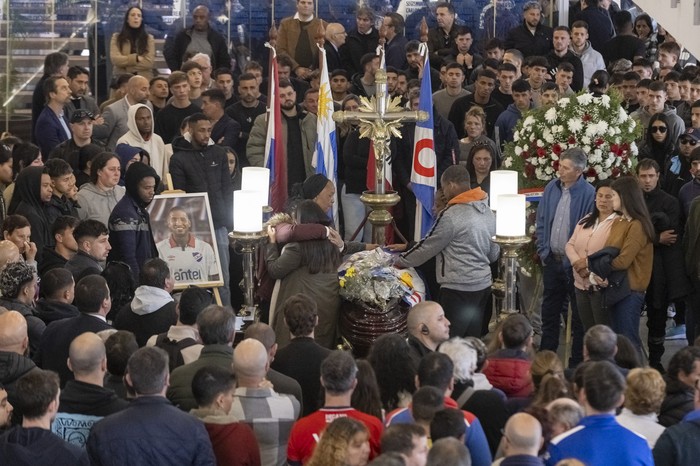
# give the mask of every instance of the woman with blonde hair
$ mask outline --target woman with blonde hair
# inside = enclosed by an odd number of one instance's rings
[[[307,466],[364,466],[368,464],[370,454],[369,435],[367,428],[362,422],[348,417],[342,417],[336,419],[325,428],[318,443],[315,448]]]
[[[564,378],[564,373],[563,366],[557,354],[549,350],[544,350],[537,353],[534,358],[531,365],[530,372],[534,388],[532,404],[538,406],[544,406],[557,399],[569,396],[569,391]]]
[[[459,140],[460,149],[459,160],[460,164],[466,165],[473,146],[478,145],[488,145],[495,156],[492,162],[494,170],[500,163],[500,150],[496,143],[486,135],[486,131],[487,125],[485,112],[481,107],[475,106],[465,113],[464,127],[467,136]]]
[[[666,383],[660,373],[655,369],[647,367],[632,369],[627,376],[627,386],[625,392],[625,400],[622,411],[616,418],[617,422],[624,427],[646,438],[650,448],[654,448],[655,443],[666,428],[659,424],[657,416],[665,396]]]

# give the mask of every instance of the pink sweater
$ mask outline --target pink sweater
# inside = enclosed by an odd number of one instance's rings
[[[601,221],[596,226],[584,229],[582,223],[587,217],[577,224],[574,231],[565,248],[568,259],[573,264],[582,258],[587,257],[605,247],[609,233],[615,219],[620,218],[616,213]],[[582,290],[587,290],[591,284],[589,278],[583,278],[574,270],[575,287]]]

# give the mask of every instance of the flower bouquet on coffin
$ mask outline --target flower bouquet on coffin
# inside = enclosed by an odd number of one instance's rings
[[[340,295],[343,300],[339,324],[341,335],[352,345],[355,355],[359,357],[365,355],[374,340],[385,333],[405,333],[407,312],[411,307],[425,299],[425,286],[423,281],[414,269],[398,269],[394,267],[392,255],[379,248],[369,251],[363,251],[352,255],[342,263],[338,270]]]

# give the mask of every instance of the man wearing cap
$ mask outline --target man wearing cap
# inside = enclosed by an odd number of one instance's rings
[[[90,144],[97,144],[101,146],[102,144],[92,139],[93,130],[95,118],[93,113],[87,110],[80,109],[73,112],[71,116],[69,125],[72,136],[67,140],[56,146],[50,154],[47,154],[49,159],[54,158],[59,158],[64,160],[69,163],[74,171],[79,171],[79,162],[80,150],[84,147]]]
[[[693,175],[691,172],[690,155],[700,142],[700,129],[688,128],[678,139],[678,155],[673,156],[668,159],[664,167],[662,167],[663,179],[662,189],[675,197],[678,197],[678,192],[683,185],[693,179]]]
[[[523,23],[508,32],[505,42],[505,49],[516,48],[526,57],[531,56],[546,56],[552,47],[552,40],[553,32],[552,28],[541,23],[541,6],[539,1],[528,1],[523,7]]]
[[[60,76],[54,76],[46,79],[44,83],[43,88],[46,100],[46,105],[37,119],[35,127],[36,128],[35,135],[36,142],[41,150],[42,157],[46,158],[51,151],[62,142],[71,138],[71,133],[68,127],[63,108],[70,98],[71,94],[67,80]]]

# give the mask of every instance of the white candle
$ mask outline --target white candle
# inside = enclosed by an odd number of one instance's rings
[[[242,170],[242,175],[241,190],[248,191],[253,191],[257,192],[263,206],[269,205],[269,195],[270,171],[268,168],[256,167],[244,167]]]
[[[518,194],[504,194],[499,196],[498,201],[498,209],[496,217],[496,235],[505,237],[524,236],[526,229],[526,196]]]
[[[490,208],[495,211],[498,210],[498,196],[505,194],[517,194],[518,190],[518,172],[511,170],[495,170],[490,173]]]
[[[239,190],[234,192],[233,198],[234,202],[233,212],[234,216],[234,231],[241,232],[257,232],[262,231],[262,205],[260,199],[259,192]]]

